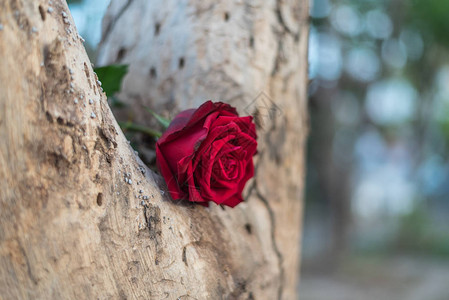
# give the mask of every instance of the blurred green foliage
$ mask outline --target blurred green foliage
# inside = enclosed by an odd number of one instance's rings
[[[401,218],[398,236],[393,246],[402,252],[408,252],[416,254],[422,254],[449,257],[449,232],[437,226],[430,216],[426,208],[417,206],[411,213],[406,215]]]
[[[449,11],[449,1],[445,0],[413,0],[410,9],[410,13],[411,21],[415,23],[419,22],[420,27],[427,29],[428,33],[434,36],[436,41],[445,46],[449,48],[449,19],[448,15]]]
[[[113,96],[116,92],[120,91],[122,81],[128,70],[128,65],[110,65],[106,66],[100,67],[94,69],[98,77],[102,84],[102,87],[106,94],[108,98]]]
[[[441,120],[438,121],[442,134],[443,134],[447,141],[449,141],[449,115],[448,118]]]
[[[171,122],[169,119],[165,118],[162,116],[156,113],[152,110],[147,107],[145,107],[148,112],[153,115],[161,126],[165,129],[167,129],[169,126]]]
[[[115,93],[119,92],[121,88],[122,81],[128,70],[128,65],[106,65],[108,66],[99,67],[94,69],[98,77],[102,84],[102,87],[108,98],[111,102],[111,107],[118,108],[126,106],[123,102],[119,101],[115,96],[114,98]],[[161,132],[142,125],[136,124],[130,121],[125,122],[119,122],[120,127],[125,131],[138,132],[143,133],[149,136],[158,138],[162,135]],[[166,130],[171,120],[166,119],[163,117],[157,114],[148,108],[146,108]]]

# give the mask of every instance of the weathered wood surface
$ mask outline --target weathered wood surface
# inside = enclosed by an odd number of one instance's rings
[[[233,209],[212,206],[208,208],[172,203],[167,197],[160,179],[145,167],[127,143],[112,114],[98,84],[65,2],[60,0],[46,1],[0,0],[0,119],[0,294],[1,299],[265,299],[295,299],[298,273],[303,181],[303,155],[306,130],[306,55],[307,45],[306,4],[298,1],[282,2],[227,1],[215,4],[211,1],[112,1],[105,25],[105,36],[100,56],[101,63],[117,61],[130,63],[130,73],[126,78],[121,99],[130,103],[141,120],[140,109],[144,102],[159,111],[175,112],[184,108],[197,106],[207,99],[225,100],[237,106],[241,113],[261,105],[247,105],[263,90],[279,108],[273,118],[260,113],[264,122],[259,131],[259,150],[256,179],[249,185],[246,194],[248,201]],[[140,189],[149,200],[137,199]],[[132,183],[124,178],[128,173]]]

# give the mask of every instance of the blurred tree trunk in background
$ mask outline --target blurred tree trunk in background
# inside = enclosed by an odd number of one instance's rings
[[[316,201],[320,200],[323,202],[325,209],[320,209],[325,215],[320,217],[327,219],[324,223],[330,237],[326,249],[321,257],[316,257],[319,264],[329,267],[335,267],[343,256],[347,253],[349,247],[348,242],[351,219],[351,191],[350,187],[351,169],[352,165],[347,161],[352,162],[352,141],[346,140],[346,151],[337,153],[335,149],[336,145],[337,134],[339,134],[339,126],[332,108],[332,102],[337,100],[338,90],[334,88],[327,88],[321,90],[310,98],[310,114],[312,119],[311,128],[315,134],[309,139],[309,161],[316,173],[316,179],[314,189],[318,195],[310,197]],[[338,155],[345,156],[345,159],[335,157]]]
[[[119,299],[130,298],[155,299],[296,299],[298,276],[304,166],[304,142],[306,134],[307,20],[307,1],[224,2],[198,1],[194,3],[177,1],[113,1],[105,23],[105,35],[99,59],[103,63],[117,62],[130,64],[130,72],[125,81],[121,99],[129,104],[138,121],[144,123],[149,116],[141,113],[142,105],[149,105],[159,112],[176,112],[185,108],[197,106],[207,99],[223,100],[235,105],[242,114],[254,113],[258,116],[260,145],[255,179],[248,186],[244,196],[247,201],[234,209],[176,204],[168,199],[159,177],[147,169],[128,144],[108,106],[64,1],[15,1],[1,1],[0,60],[0,244],[0,294],[3,299]],[[150,200],[138,200],[138,195],[146,195]]]

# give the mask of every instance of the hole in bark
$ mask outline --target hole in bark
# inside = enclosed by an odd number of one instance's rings
[[[150,74],[151,78],[156,78],[157,76],[156,70],[153,66],[150,70]]]
[[[252,234],[252,228],[251,224],[247,223],[245,225],[245,230],[246,230],[248,234]]]
[[[46,113],[46,117],[49,122],[52,123],[53,121],[53,119],[50,113],[47,111]]]
[[[88,83],[90,88],[92,88],[92,86],[91,81],[89,77],[90,77],[90,74],[88,66],[86,62],[84,62],[84,70]]]
[[[103,194],[101,193],[100,192],[97,196],[96,202],[98,206],[101,206],[103,203]]]
[[[186,257],[186,247],[183,247],[182,257],[182,261],[184,262],[187,267],[188,265]]]
[[[182,69],[184,66],[185,62],[184,57],[180,57],[182,58],[179,58],[179,64],[178,62],[179,68],[180,69]]]
[[[57,122],[59,125],[63,125],[64,124],[64,120],[60,117],[58,117],[57,120]]]
[[[159,35],[160,31],[160,26],[161,26],[159,22],[155,23],[155,33],[154,31],[155,36]]]
[[[225,12],[224,15],[224,20],[227,22],[229,20],[230,16],[228,12]]]
[[[127,50],[126,49],[122,47],[123,48],[120,48],[117,54],[116,60],[119,61],[121,61],[126,54]]]
[[[250,300],[254,300],[254,297],[252,292],[250,292],[247,299]]]
[[[46,14],[44,9],[40,4],[38,8],[39,10],[39,14],[40,12],[41,18],[44,22],[46,18]]]
[[[254,48],[254,37],[251,35],[249,39],[249,46],[250,48]]]
[[[259,111],[259,110],[256,106],[256,108],[253,114],[254,122],[256,124],[256,128],[258,129],[262,128],[263,124],[263,122],[261,114]]]

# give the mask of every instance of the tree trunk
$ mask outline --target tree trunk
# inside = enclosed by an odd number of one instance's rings
[[[100,55],[101,63],[120,61],[130,64],[130,71],[125,80],[121,99],[129,103],[142,123],[148,116],[140,113],[141,105],[150,105],[160,112],[167,111],[174,113],[182,109],[197,106],[207,99],[223,100],[235,105],[242,114],[256,113],[260,126],[256,176],[245,192],[246,201],[233,209],[180,204],[170,201],[160,177],[148,170],[129,145],[111,113],[64,1],[0,0],[0,106],[0,294],[3,299],[135,299],[295,299],[297,292],[304,164],[303,155],[306,130],[306,92],[307,8],[305,3],[277,1],[257,3],[230,1],[225,4],[211,1],[112,1],[105,23],[105,36]]]

